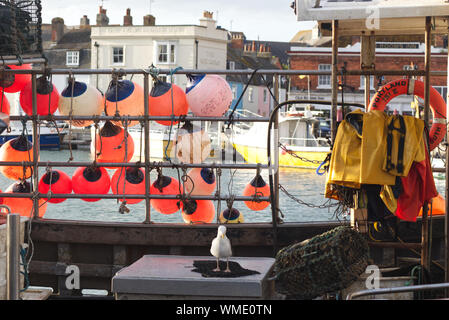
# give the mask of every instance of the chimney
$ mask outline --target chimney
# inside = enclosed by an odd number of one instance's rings
[[[146,26],[155,26],[155,17],[152,15],[145,15],[143,18],[143,25]]]
[[[104,8],[101,6],[99,8],[99,13],[97,14],[96,21],[97,26],[107,26],[109,23],[109,19],[106,14],[106,9],[102,9]]]
[[[207,28],[211,28],[215,29],[216,27],[216,22],[217,21],[213,20],[213,12],[205,11],[203,13],[203,18],[200,19],[200,25],[205,27]]]
[[[56,43],[61,39],[64,33],[64,21],[63,19],[59,17],[54,17],[51,22],[52,28],[51,40]]]
[[[130,14],[130,9],[129,7],[126,11],[126,15],[124,16],[124,20],[123,25],[126,26],[130,26],[134,25],[132,23],[132,16]]]
[[[244,43],[245,37],[243,33],[241,32],[232,32],[231,35],[231,47],[233,48],[240,49],[244,49]]]
[[[80,20],[80,28],[82,28],[89,27],[90,25],[90,21],[87,16],[88,15],[83,15],[83,16]]]

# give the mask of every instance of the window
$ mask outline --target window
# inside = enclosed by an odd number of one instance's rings
[[[438,91],[445,101],[447,100],[447,92],[448,94],[447,86],[434,86],[434,88]]]
[[[229,70],[235,70],[235,62],[233,61],[229,61]]]
[[[264,89],[263,94],[263,102],[266,103],[268,99],[268,96],[267,89]]]
[[[113,60],[113,64],[123,64],[124,62],[124,51],[123,47],[113,47],[112,56]]]
[[[360,76],[360,85],[359,89],[362,90],[366,89],[365,88],[365,76]],[[375,88],[374,83],[375,79],[374,75],[370,75],[370,90],[375,90]]]
[[[176,60],[176,45],[173,43],[168,43],[170,42],[166,43],[157,43],[157,54],[156,59],[157,63],[168,64],[174,64]]]
[[[318,78],[318,88],[330,88],[331,86],[331,75],[319,75]],[[331,71],[332,65],[330,64],[319,64],[318,69],[320,71]]]
[[[79,66],[79,51],[67,51],[66,54],[66,65],[69,66]]]
[[[253,102],[253,88],[248,88],[248,100],[249,102]]]

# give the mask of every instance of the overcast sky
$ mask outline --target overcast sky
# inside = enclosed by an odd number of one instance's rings
[[[134,25],[143,25],[143,16],[151,12],[156,18],[156,24],[198,24],[204,10],[213,12],[218,25],[228,30],[244,32],[247,39],[254,40],[288,42],[300,29],[309,29],[313,23],[297,22],[293,11],[290,7],[292,0],[152,0],[150,5],[150,0],[77,0],[73,1],[55,0],[41,0],[43,23],[50,23],[53,17],[62,17],[67,25],[79,25],[80,19],[83,15],[87,15],[91,24],[95,23],[100,4],[106,9],[110,24],[123,24],[123,17],[126,13],[126,9],[130,7]]]

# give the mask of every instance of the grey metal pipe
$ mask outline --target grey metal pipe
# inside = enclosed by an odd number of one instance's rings
[[[346,300],[351,300],[355,298],[369,295],[388,294],[404,292],[409,292],[430,290],[441,289],[449,288],[449,283],[440,283],[436,284],[420,285],[408,286],[404,286],[392,288],[384,288],[368,290],[363,290],[356,292],[351,293],[347,295]]]
[[[40,116],[36,117],[28,116],[10,115],[10,121],[16,121],[27,120],[31,121],[35,119],[38,120],[42,120],[51,121],[55,120],[59,121],[80,120],[92,120],[96,121],[107,120],[119,121],[125,119],[125,117],[130,121],[150,120],[157,121],[155,120],[169,121],[173,119],[175,121],[219,121],[226,122],[230,120],[226,116],[222,117],[206,117],[188,116],[182,117],[176,116],[174,119],[170,116],[150,116],[146,115],[142,116],[74,116],[51,115],[45,116]],[[232,120],[236,122],[267,122],[270,120],[266,117],[234,117]],[[358,105],[354,104],[348,103],[348,105]]]
[[[7,300],[19,300],[20,278],[20,214],[9,213],[7,216],[7,237],[6,241],[7,253]],[[9,209],[6,205],[1,207],[5,207]]]

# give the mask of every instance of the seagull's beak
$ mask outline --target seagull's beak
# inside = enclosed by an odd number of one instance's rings
[[[224,238],[224,236],[226,235],[222,234],[221,233],[221,238],[225,239]]]

